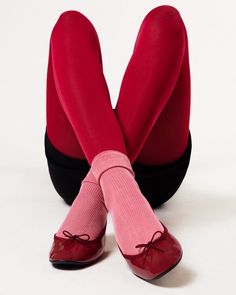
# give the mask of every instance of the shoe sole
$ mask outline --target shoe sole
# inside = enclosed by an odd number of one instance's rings
[[[181,260],[183,256],[183,254],[182,254],[179,260],[173,265],[168,269],[160,274],[152,278],[142,278],[140,275],[139,277],[136,273],[135,275],[140,278],[144,280],[149,281],[158,279],[162,277],[169,272],[178,265]]]
[[[49,260],[52,264],[54,267],[61,268],[71,268],[87,266],[96,262],[103,256],[103,253],[95,259],[90,261],[78,261],[60,260]]]

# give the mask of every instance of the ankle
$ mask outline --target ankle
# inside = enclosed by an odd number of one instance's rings
[[[128,157],[128,156],[123,153],[116,150],[105,150],[96,155],[92,161],[91,165],[91,169],[93,174],[96,179],[98,184],[101,186],[100,180],[103,173],[109,169],[113,168],[114,167],[121,167],[125,168],[131,173],[134,178],[135,174],[132,167],[132,166]]]

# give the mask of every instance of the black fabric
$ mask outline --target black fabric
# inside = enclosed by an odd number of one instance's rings
[[[139,186],[142,193],[146,198],[152,207],[152,208],[156,208],[171,198],[175,193],[177,191],[183,180],[187,171],[189,165],[192,148],[192,142],[191,133],[189,129],[189,137],[188,144],[184,153],[179,159],[171,163],[163,165],[155,165],[151,166],[142,164],[135,161],[132,166],[135,173],[135,178]],[[57,192],[64,200],[67,204],[71,205],[78,193],[80,188],[81,182],[85,177],[89,170],[90,166],[86,159],[78,159],[65,155],[55,148],[50,141],[45,130],[44,141],[45,153],[47,160],[48,168],[51,180]]]

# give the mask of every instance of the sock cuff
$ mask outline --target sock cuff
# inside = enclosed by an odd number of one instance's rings
[[[116,150],[106,150],[97,154],[93,159],[91,163],[91,169],[99,185],[100,185],[100,179],[102,174],[109,169],[113,167],[122,167],[128,169],[133,175],[135,178],[135,174],[129,159],[128,156],[123,153]]]
[[[81,184],[85,182],[88,182],[97,184],[97,181],[93,173],[92,174],[91,166],[87,174],[83,180],[82,179]]]

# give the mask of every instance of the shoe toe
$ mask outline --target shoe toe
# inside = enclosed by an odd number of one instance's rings
[[[49,256],[50,261],[56,260],[67,261],[86,261],[90,259],[93,259],[97,252],[101,252],[103,246],[102,239],[100,242],[87,244],[78,243],[77,241],[74,241],[70,243],[67,243],[67,240],[56,236],[53,243]]]

